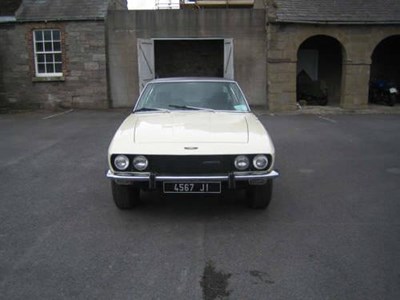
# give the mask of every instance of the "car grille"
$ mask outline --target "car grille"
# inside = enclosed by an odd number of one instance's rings
[[[234,164],[234,161],[237,155],[193,155],[189,156],[181,155],[145,155],[149,161],[148,168],[143,172],[150,172],[159,175],[204,175],[208,174],[217,175],[230,173],[236,171]],[[248,155],[250,162],[250,166],[249,170],[253,170],[252,161],[255,155]],[[127,171],[125,172],[138,172],[133,167],[131,163]],[[136,155],[128,155],[130,163]],[[111,158],[112,163],[116,155],[114,154]],[[271,156],[269,154],[268,156],[271,165]]]
[[[208,174],[224,174],[234,171],[234,163],[235,156],[148,156],[149,164],[149,170],[154,173],[162,175],[165,174],[189,175]]]

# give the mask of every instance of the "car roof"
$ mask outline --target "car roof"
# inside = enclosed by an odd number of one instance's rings
[[[172,82],[229,82],[236,83],[236,81],[218,77],[172,77],[168,78],[160,78],[152,80],[148,83],[153,83]]]

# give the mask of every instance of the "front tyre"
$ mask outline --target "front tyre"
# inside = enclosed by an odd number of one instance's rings
[[[138,205],[140,201],[140,189],[134,187],[130,185],[119,185],[113,181],[111,181],[111,184],[113,199],[117,207],[120,209],[126,210],[127,209],[131,209]]]
[[[247,190],[247,202],[249,207],[255,209],[266,209],[268,206],[270,202],[272,197],[273,181],[272,179],[269,179],[266,184],[263,185],[249,186]]]

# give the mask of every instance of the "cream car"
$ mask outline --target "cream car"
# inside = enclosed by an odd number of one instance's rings
[[[249,206],[255,208],[266,208],[271,201],[273,181],[279,174],[274,170],[275,150],[269,135],[262,124],[251,111],[242,91],[235,81],[210,78],[172,78],[154,80],[148,83],[141,94],[133,111],[122,123],[112,139],[108,152],[109,170],[106,175],[111,181],[112,193],[116,206],[121,209],[129,209],[135,207],[140,201],[140,190],[160,190],[164,193],[173,194],[191,193],[206,194],[219,194],[225,190],[246,189]]]

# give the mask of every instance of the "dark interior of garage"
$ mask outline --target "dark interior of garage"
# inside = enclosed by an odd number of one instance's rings
[[[371,80],[385,80],[392,81],[396,83],[396,85],[400,85],[400,35],[387,38],[380,43],[375,49],[372,55],[371,76]]]
[[[157,78],[170,77],[196,76],[219,77],[223,77],[224,53],[224,40],[220,39],[216,40],[155,40],[154,44],[155,58],[155,72]]]
[[[369,89],[369,103],[382,104],[392,106],[396,104],[399,100],[398,93],[390,92],[392,88],[397,88],[397,92],[400,86],[400,35],[396,35],[385,39],[377,45],[371,57],[371,67]]]
[[[315,36],[308,39],[300,46],[299,50],[311,50],[315,52],[316,58],[316,69],[317,77],[316,79],[317,83],[313,90],[320,89],[320,93],[326,94],[327,98],[327,105],[340,105],[341,91],[342,67],[343,56],[342,51],[342,45],[334,38],[327,36]],[[299,79],[304,79],[305,74],[298,69],[298,82],[297,87],[299,90]],[[319,103],[311,103],[315,105]]]

